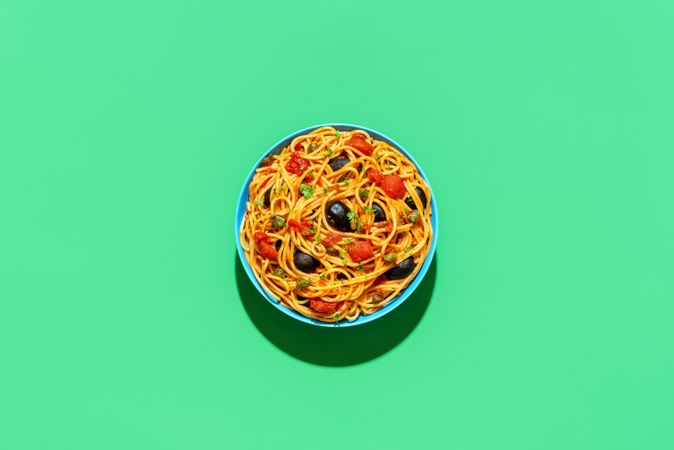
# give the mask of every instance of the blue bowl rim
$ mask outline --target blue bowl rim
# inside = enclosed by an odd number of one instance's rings
[[[377,131],[361,125],[346,123],[327,123],[310,126],[294,132],[279,140],[266,151],[262,155],[254,165],[245,180],[241,190],[237,203],[234,226],[235,240],[240,261],[250,280],[263,297],[277,309],[296,320],[312,325],[330,328],[337,328],[355,326],[371,322],[387,314],[399,306],[414,292],[425,276],[433,260],[437,244],[438,228],[438,220],[434,194],[430,182],[420,166],[405,148],[389,137]],[[285,306],[279,301],[273,298],[260,284],[247,261],[240,242],[240,227],[242,223],[249,195],[249,186],[258,167],[265,158],[275,151],[284,148],[296,137],[322,127],[332,127],[340,131],[349,131],[355,129],[364,130],[377,139],[385,141],[403,153],[416,167],[428,186],[431,194],[431,225],[433,232],[431,244],[428,255],[417,275],[398,297],[391,301],[381,309],[372,314],[359,316],[355,321],[324,322],[309,318]]]

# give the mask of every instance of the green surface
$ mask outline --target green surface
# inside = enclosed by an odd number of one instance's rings
[[[528,450],[607,449],[674,449],[674,181],[674,8],[670,1],[338,2],[43,2],[10,0],[0,3],[0,446],[5,449],[461,449]],[[436,192],[441,231],[436,264],[417,295],[378,326],[334,333],[303,328],[284,320],[255,293],[237,266],[233,238],[234,206],[242,181],[259,154],[281,137],[304,126],[331,121],[357,122],[390,135],[409,149],[423,166]]]

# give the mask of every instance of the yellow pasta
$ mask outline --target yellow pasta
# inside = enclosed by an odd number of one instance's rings
[[[432,239],[430,191],[414,164],[397,149],[385,142],[374,139],[363,130],[339,131],[331,127],[322,127],[296,138],[278,154],[267,157],[257,170],[249,187],[249,199],[240,233],[241,244],[249,264],[262,286],[281,303],[307,317],[326,322],[355,319],[379,310],[398,295],[414,278],[428,255]]]

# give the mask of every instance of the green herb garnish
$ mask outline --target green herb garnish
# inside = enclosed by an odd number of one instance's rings
[[[405,252],[409,253],[410,252],[413,250],[413,247],[406,247],[405,250]]]
[[[278,267],[274,269],[272,273],[273,275],[282,278],[286,279],[286,275],[283,269],[279,267]]]
[[[347,212],[347,217],[350,222],[352,222],[358,219],[359,216],[357,212],[351,210]]]
[[[263,206],[263,202],[261,200],[257,199],[253,201],[253,203],[254,205],[259,207]]]
[[[418,220],[420,215],[418,211],[412,211],[407,215],[407,219],[411,222],[414,223]]]
[[[342,258],[342,263],[346,265],[347,263],[345,250],[344,252],[343,250],[339,252],[339,253]]]
[[[370,213],[374,213],[375,211],[375,210],[366,206],[366,207],[363,208],[365,212]]]
[[[327,151],[327,156],[331,156],[333,152],[334,151],[330,148],[327,148],[326,153]]]
[[[341,133],[338,131],[335,132],[335,137],[338,138],[340,137]]]
[[[368,190],[363,188],[359,190],[359,196],[362,201],[365,201],[369,196],[369,192]]]
[[[312,197],[314,192],[314,187],[308,184],[302,184],[300,187],[300,191],[306,200]]]
[[[307,288],[310,284],[310,280],[306,278],[299,278],[296,283],[296,288],[299,289],[303,289]]]

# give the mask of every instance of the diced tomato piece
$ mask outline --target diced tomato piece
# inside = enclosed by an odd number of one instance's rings
[[[265,243],[269,243],[269,236],[262,232],[256,232],[254,235],[254,240],[256,243],[265,242]]]
[[[262,232],[256,232],[254,235],[254,240],[261,255],[268,259],[274,259],[278,257],[278,253],[274,247],[269,244],[270,240],[269,236]]]
[[[359,134],[355,135],[345,142],[345,144],[350,146],[357,150],[363,154],[369,156],[372,154],[373,146],[369,143],[367,141],[365,137]]]
[[[385,228],[388,233],[391,233],[393,229],[393,222],[389,221],[390,222],[387,222],[386,228]]]
[[[288,225],[297,231],[301,231],[301,226],[300,222],[295,219],[289,219],[287,223],[288,223]]]
[[[296,151],[300,151],[303,150],[303,147],[301,142],[297,143],[294,147],[295,152]]]
[[[350,245],[348,252],[351,258],[355,262],[360,262],[372,258],[374,254],[369,240],[357,240],[351,247]]]
[[[311,224],[307,221],[300,222],[294,219],[289,219],[287,224],[298,232],[303,236],[312,236],[315,234],[315,230]]]
[[[298,151],[295,151],[292,155],[289,161],[286,163],[285,168],[288,172],[293,173],[299,176],[309,167],[309,163],[304,159],[302,159]]]
[[[370,170],[369,173],[369,179],[374,183],[377,185],[381,184],[383,180],[383,176],[382,173],[376,170]]]
[[[325,247],[330,247],[335,243],[340,240],[340,237],[336,234],[333,233],[321,241]]]
[[[331,302],[327,302],[317,298],[311,298],[310,301],[310,307],[316,311],[327,314],[333,314],[339,309],[340,309],[344,302],[337,302],[339,303]]]
[[[265,242],[259,242],[258,247],[260,254],[264,257],[268,259],[275,259],[278,257],[278,253],[276,249],[272,246],[269,244]]]
[[[401,199],[405,196],[406,190],[402,179],[396,174],[390,174],[383,177],[383,180],[381,186],[385,193],[390,197],[396,199]]]
[[[392,174],[384,175],[380,172],[372,169],[369,173],[370,180],[378,186],[381,187],[388,196],[395,199],[400,199],[404,197],[406,192],[403,180],[396,174]]]

